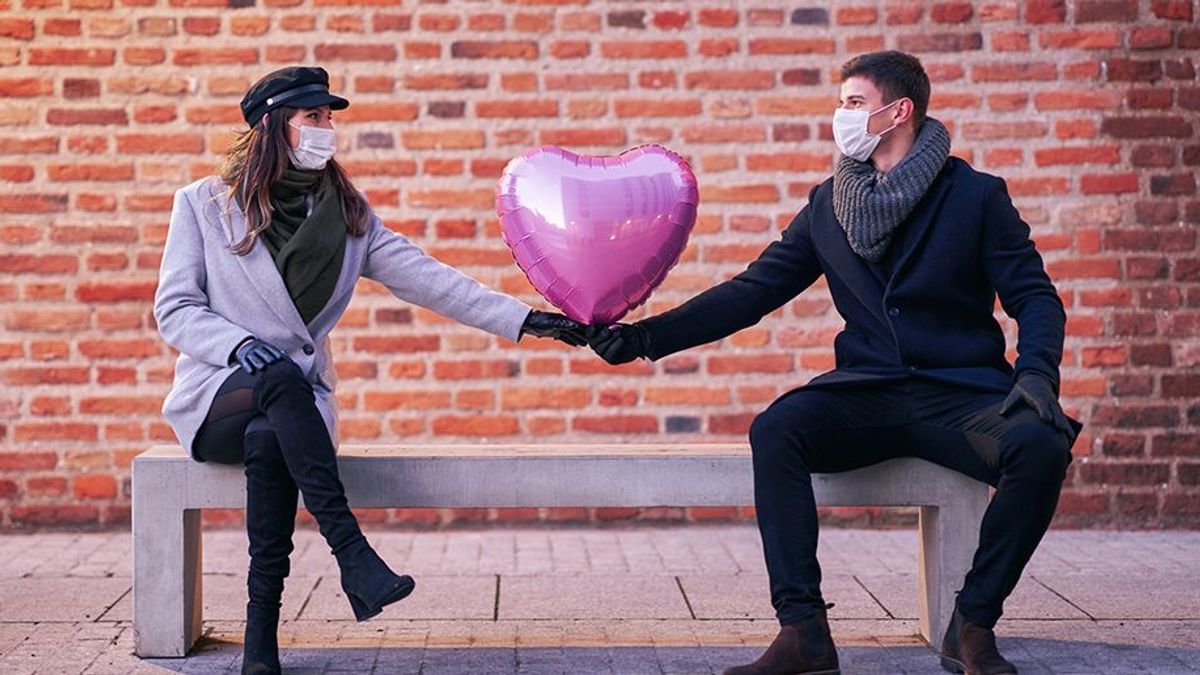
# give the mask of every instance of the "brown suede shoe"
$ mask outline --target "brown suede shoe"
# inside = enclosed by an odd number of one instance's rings
[[[993,630],[976,625],[964,618],[956,609],[942,643],[941,666],[949,672],[971,675],[991,675],[1014,674],[1018,672],[1015,666],[1000,655],[997,649]]]
[[[840,675],[837,652],[831,636],[825,608],[821,608],[809,619],[799,623],[782,626],[778,635],[762,656],[753,663],[724,670],[723,675]]]

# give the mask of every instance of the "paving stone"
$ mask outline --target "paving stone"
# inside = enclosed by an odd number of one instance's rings
[[[497,580],[495,576],[437,576],[423,575],[416,579],[416,587],[409,597],[386,608],[383,614],[390,619],[479,619],[490,620],[494,618]],[[352,613],[337,577],[323,577],[322,582],[313,590],[303,611],[298,618],[311,619],[352,619]]]
[[[0,622],[84,621],[97,619],[131,589],[131,581],[127,578],[30,577],[17,579],[12,578],[0,579]]]
[[[374,621],[355,623],[338,591],[336,564],[316,531],[299,530],[280,638],[289,674],[428,673],[711,673],[756,659],[778,630],[770,608],[757,531],[748,525],[695,527],[437,532],[374,532],[369,535],[387,561],[418,576],[418,593]],[[1200,559],[1200,532],[1050,532],[997,625],[1001,649],[1026,673],[1200,673],[1200,603],[1193,589],[1195,561]],[[131,559],[128,533],[54,533],[0,536],[0,675],[35,673],[237,673],[240,667],[246,557],[244,531],[226,530],[205,533],[205,637],[186,659],[141,659],[134,657],[128,591]],[[828,529],[821,534],[820,558],[826,575],[825,594],[838,604],[831,613],[831,626],[845,673],[939,673],[936,654],[916,636],[916,531],[874,531]],[[501,576],[501,620],[492,620],[496,574]],[[1102,618],[1091,621],[1070,603]],[[698,618],[691,618],[681,586]]]
[[[1022,578],[1005,605],[1005,617],[1039,619],[1086,619],[1087,615],[1034,579],[1027,576]],[[914,619],[918,618],[918,577],[914,574],[892,574],[888,575],[861,575],[856,578],[887,611],[892,616],[897,618]]]
[[[770,619],[776,616],[770,601],[769,584],[765,575],[745,574],[729,576],[680,576],[680,581],[696,617],[701,619],[720,618],[753,618]],[[828,614],[832,618],[888,618],[887,612],[852,577],[845,575],[825,576],[822,585],[822,593],[826,600],[835,604]]]
[[[609,618],[692,618],[674,577],[661,576],[548,575],[533,577],[517,575],[502,577],[500,588],[499,617],[505,619]]]
[[[1186,576],[1171,574],[1151,575],[1139,569],[1129,569],[1121,573],[1099,579],[1095,574],[1082,573],[1068,574],[1041,574],[1036,578],[1043,584],[1069,600],[1095,619],[1200,619],[1200,594],[1195,591],[1195,569]],[[1193,590],[1181,592],[1185,588]]]

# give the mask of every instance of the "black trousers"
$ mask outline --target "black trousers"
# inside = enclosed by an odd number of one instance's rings
[[[807,619],[824,602],[820,590],[821,573],[817,558],[818,521],[810,474],[847,471],[897,457],[919,457],[988,483],[997,489],[982,520],[979,545],[958,598],[958,608],[968,620],[990,628],[1002,615],[1002,607],[1050,523],[1071,455],[1069,438],[1023,405],[1003,417],[997,413],[1005,395],[913,378],[895,383],[804,389],[785,394],[754,419],[750,432],[753,460],[757,516],[770,582],[772,603],[782,625]]]

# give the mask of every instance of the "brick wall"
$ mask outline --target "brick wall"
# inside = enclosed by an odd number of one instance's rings
[[[898,3],[617,3],[566,1],[416,3],[408,0],[0,0],[0,383],[0,526],[105,525],[128,521],[129,461],[148,444],[174,440],[157,411],[171,381],[173,354],[157,337],[150,309],[173,190],[210,172],[240,121],[237,103],[247,84],[269,70],[293,63],[321,63],[354,105],[338,115],[345,163],[390,226],[479,279],[541,305],[501,242],[492,207],[494,182],[508,159],[538,143],[609,155],[639,143],[660,142],[688,157],[701,180],[701,215],[684,260],[650,302],[651,312],[665,309],[742,269],[777,233],[831,169],[830,117],[836,98],[835,69],[852,54],[893,47],[918,53],[935,81],[931,112],[951,126],[955,154],[1005,178],[1070,309],[1063,402],[1087,424],[1061,505],[1060,523],[1195,527],[1200,510],[1200,260],[1197,250],[1200,87],[1193,62],[1200,44],[1195,2],[1187,0]],[[758,325],[722,342],[654,363],[610,368],[591,356],[532,339],[517,347],[398,303],[372,282],[364,282],[335,335],[345,440],[352,442],[504,442],[743,441],[752,416],[783,391],[832,366],[831,340],[840,323],[824,289],[816,287]],[[372,512],[373,519],[409,523],[638,518],[745,519],[750,511],[726,509],[568,510]],[[860,522],[878,512],[833,512]]]

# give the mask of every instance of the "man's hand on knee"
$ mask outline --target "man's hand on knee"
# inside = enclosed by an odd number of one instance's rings
[[[1010,393],[1001,405],[999,414],[1006,415],[1022,403],[1034,410],[1042,421],[1051,424],[1063,432],[1073,442],[1076,435],[1059,402],[1052,383],[1047,377],[1038,373],[1027,371],[1017,379]]]

